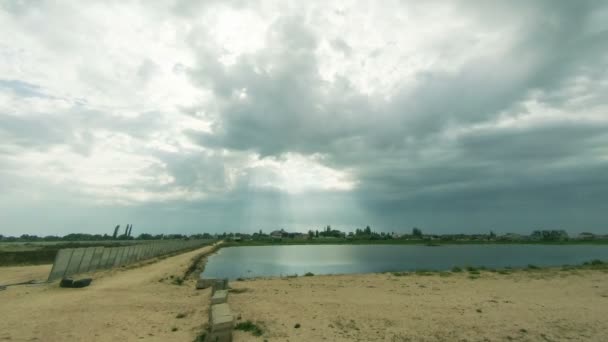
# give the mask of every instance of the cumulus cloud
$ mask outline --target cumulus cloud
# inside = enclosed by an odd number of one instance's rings
[[[0,184],[3,188],[0,203],[11,211],[1,225],[50,232],[67,232],[86,217],[92,218],[91,230],[112,227],[117,220],[139,221],[151,231],[250,230],[282,227],[302,230],[325,224],[348,228],[369,224],[383,230],[408,230],[415,225],[437,232],[498,230],[525,232],[538,226],[573,230],[601,230],[608,191],[608,135],[606,6],[600,2],[588,1],[566,3],[513,1],[508,3],[387,1],[382,4],[328,2],[199,2],[179,0],[145,5],[137,2],[99,3],[84,8],[75,3],[17,2],[0,6],[0,19],[9,29],[0,34]],[[26,206],[49,214],[51,225],[22,215]]]

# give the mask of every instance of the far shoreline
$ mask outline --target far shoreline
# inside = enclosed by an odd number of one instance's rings
[[[511,241],[481,240],[418,240],[389,239],[385,240],[361,240],[341,239],[338,238],[334,239],[315,239],[311,240],[305,239],[277,239],[273,240],[269,239],[235,241],[224,241],[220,248],[254,246],[279,246],[302,245],[414,245],[432,247],[436,247],[454,245],[608,245],[608,239],[588,240],[539,241],[535,240],[531,241]]]

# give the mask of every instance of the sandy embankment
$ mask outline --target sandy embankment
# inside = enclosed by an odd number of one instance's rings
[[[0,292],[0,341],[92,341],[127,341],[143,339],[147,341],[193,341],[207,320],[210,290],[195,290],[194,279],[187,280],[180,286],[173,284],[171,277],[182,276],[195,256],[212,251],[211,245],[196,250],[137,267],[96,272],[92,285],[82,289],[60,289],[57,284],[14,286]],[[51,266],[27,266],[23,267],[0,267],[0,284],[36,279],[45,280]],[[185,314],[184,318],[177,318],[177,314]]]
[[[264,335],[257,338],[246,332],[236,332],[235,341],[411,341],[608,341],[608,272],[580,270],[574,271],[540,270],[535,271],[518,271],[509,275],[485,272],[477,279],[472,279],[465,273],[440,276],[376,274],[362,275],[322,276],[232,282],[231,286],[246,292],[230,294],[229,300],[232,310],[242,316],[241,321],[250,320],[263,327]],[[297,322],[302,327],[295,329]]]

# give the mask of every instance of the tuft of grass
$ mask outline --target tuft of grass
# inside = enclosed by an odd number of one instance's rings
[[[249,289],[245,288],[230,288],[228,291],[231,293],[239,294],[242,293],[249,291]]]
[[[505,275],[511,274],[511,271],[506,269],[501,269],[496,272],[503,275]]]
[[[531,270],[534,269],[536,270],[540,268],[539,267],[535,265],[531,264],[528,264],[527,268]]]
[[[478,269],[472,266],[468,266],[467,265],[466,270],[470,272],[473,271],[478,271]]]
[[[429,276],[433,274],[433,272],[428,270],[422,269],[415,271],[416,275]]]
[[[392,275],[398,277],[402,276],[406,276],[410,274],[409,272],[392,272]]]
[[[472,280],[475,280],[480,278],[479,275],[469,275],[468,278]]]
[[[462,272],[462,269],[460,267],[456,266],[455,266],[450,270],[453,272],[457,273]]]
[[[469,274],[474,275],[479,275],[480,273],[480,271],[476,269],[473,268],[472,270],[469,270]]]
[[[296,323],[294,327],[295,328],[297,329],[301,327],[302,326],[298,323]]]
[[[187,315],[187,313],[178,313],[176,316],[177,319],[185,318]]]
[[[174,277],[172,283],[175,285],[179,285],[181,286],[183,284],[184,280],[183,278],[179,277]]]
[[[439,272],[439,275],[442,277],[448,277],[452,275],[450,272],[449,272],[441,271],[443,272]]]
[[[205,342],[206,340],[206,332],[203,332],[197,336],[196,337],[193,342]]]
[[[235,327],[234,329],[248,332],[252,332],[250,333],[255,336],[260,336],[263,334],[263,330],[258,326],[252,322],[248,320],[247,321],[238,323]]]
[[[314,273],[310,272],[308,272],[303,275],[309,277],[311,276],[314,276]]]
[[[174,332],[178,330],[178,328],[176,327],[172,327],[171,331]]]

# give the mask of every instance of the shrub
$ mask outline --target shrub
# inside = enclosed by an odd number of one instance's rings
[[[185,313],[180,313],[176,315],[177,320],[178,319],[184,318],[188,315]]]
[[[539,269],[539,267],[535,265],[531,264],[530,263],[527,267],[529,268],[527,269]]]
[[[314,273],[310,272],[308,272],[303,275],[305,276],[314,276]]]
[[[457,272],[455,273],[462,272],[462,269],[460,267],[456,266],[455,266],[450,270],[453,272]]]
[[[238,323],[235,327],[234,329],[237,330],[241,330],[243,331],[250,332],[255,336],[260,336],[263,334],[263,330],[258,326],[252,322],[248,320],[247,321]]]
[[[603,265],[604,263],[604,262],[598,259],[595,259],[590,262],[591,265],[596,266]]]
[[[418,275],[429,276],[433,274],[431,271],[423,269],[419,269],[421,270],[417,270],[414,272]]]

